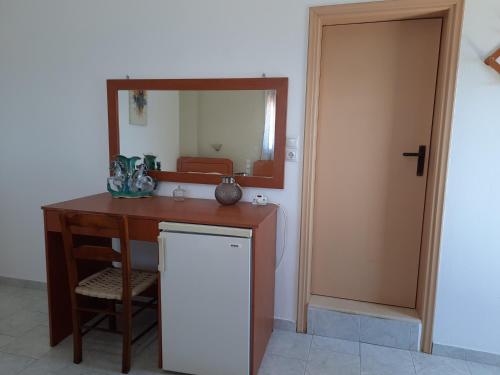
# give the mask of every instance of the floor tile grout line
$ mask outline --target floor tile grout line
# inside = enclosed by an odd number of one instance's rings
[[[38,358],[31,357],[26,355],[15,354],[2,351],[0,351],[1,353],[2,354],[10,356],[19,358],[24,359],[35,361],[39,360],[38,359]]]
[[[28,363],[21,369],[20,370],[18,373],[18,374],[22,374],[24,372],[32,365],[39,360],[32,360],[32,361]]]
[[[311,335],[311,338],[308,348],[307,363],[308,362],[310,361],[311,353],[312,344],[314,339],[314,335]]]
[[[410,352],[410,356],[412,361],[412,364],[414,369],[414,373],[417,375],[417,372],[415,362],[414,356],[412,352]]]
[[[312,344],[314,339],[314,335],[311,335],[311,339],[308,348],[308,353],[307,358],[304,369],[304,374],[302,375],[307,375],[307,371],[311,360],[311,352]]]
[[[465,360],[468,371],[470,375],[472,375],[472,370],[470,365],[470,361]]]
[[[362,369],[361,354],[361,348],[359,348],[359,375],[362,375]]]
[[[279,357],[282,358],[290,360],[295,360],[303,362],[308,362],[308,359],[303,359],[295,357],[285,355],[277,353],[271,352],[267,352],[266,350],[266,354]],[[97,351],[94,352],[98,353]]]
[[[265,355],[269,355],[281,358],[283,359],[292,360],[298,361],[304,364],[304,375],[306,374],[306,371],[308,363],[308,359],[301,359],[293,357],[289,357],[284,355],[268,352],[267,353],[267,349]],[[259,374],[260,372],[261,368],[260,370],[259,368]]]

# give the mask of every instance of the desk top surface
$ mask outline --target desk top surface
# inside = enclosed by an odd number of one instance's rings
[[[134,218],[202,224],[252,228],[258,225],[277,210],[277,206],[273,204],[262,206],[255,206],[247,202],[241,202],[231,206],[221,206],[216,200],[187,198],[183,201],[175,201],[172,197],[158,196],[147,198],[134,199],[112,198],[109,193],[103,193],[43,206],[43,210],[62,210],[121,215]]]

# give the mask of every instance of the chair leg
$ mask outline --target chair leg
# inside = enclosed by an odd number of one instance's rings
[[[113,331],[116,331],[117,327],[116,320],[116,315],[110,315],[109,318],[109,329]],[[111,311],[116,313],[116,305],[115,301],[110,301],[110,305]]]
[[[73,308],[72,311],[73,338],[73,345],[74,363],[77,364],[81,363],[82,359],[82,338],[80,322],[80,315],[77,309]]]
[[[131,359],[132,321],[132,307],[130,299],[127,304],[124,300],[122,317],[123,321],[123,335],[122,358],[122,373],[128,373],[130,369],[131,363]]]

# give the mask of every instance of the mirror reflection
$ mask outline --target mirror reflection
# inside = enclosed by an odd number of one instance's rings
[[[150,154],[155,155],[161,170],[194,173],[272,177],[275,139],[276,90],[215,90],[191,91],[121,90],[118,95],[119,103],[119,123],[120,153],[127,156]]]

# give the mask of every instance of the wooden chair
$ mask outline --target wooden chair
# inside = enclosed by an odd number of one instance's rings
[[[122,373],[129,373],[131,361],[131,344],[156,326],[156,321],[134,339],[132,337],[132,318],[138,313],[149,307],[158,307],[156,293],[146,302],[136,303],[141,306],[137,311],[132,312],[132,298],[141,294],[157,284],[158,276],[157,272],[150,272],[131,270],[130,249],[128,231],[127,218],[123,216],[118,216],[91,214],[61,213],[60,218],[72,308],[72,315],[74,355],[74,363],[80,363],[82,359],[82,336],[92,329],[102,329],[97,326],[109,316],[109,330],[116,332],[116,317],[120,316],[123,322],[122,329],[123,340],[122,355]],[[83,238],[74,236],[90,234],[95,237],[120,238],[120,253],[110,247],[81,244]],[[107,263],[109,267],[80,280],[78,273],[78,265],[79,261],[97,261]],[[81,322],[97,315],[102,314],[90,327],[82,327]],[[114,268],[111,262],[121,262],[121,268]],[[122,303],[122,312],[117,312],[116,303]],[[100,309],[95,307],[96,304],[107,307]],[[89,306],[89,301],[95,302]]]

